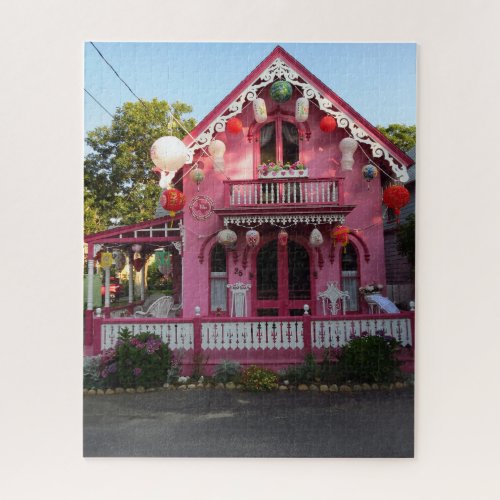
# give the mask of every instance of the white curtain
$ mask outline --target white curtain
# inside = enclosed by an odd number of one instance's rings
[[[342,290],[348,292],[350,297],[347,301],[347,311],[355,311],[359,310],[359,284],[358,275],[357,271],[342,271]]]
[[[267,124],[260,129],[260,143],[261,147],[263,147],[267,145],[274,136],[275,134],[275,123],[273,122],[268,124]]]
[[[227,276],[225,272],[212,272],[210,281],[211,311],[216,311],[219,307],[221,311],[227,311]]]
[[[282,122],[282,130],[283,138],[284,138],[286,142],[296,145],[298,144],[298,131],[296,127],[292,124],[287,122]]]

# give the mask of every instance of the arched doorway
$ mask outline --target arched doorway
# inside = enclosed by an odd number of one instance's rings
[[[312,307],[311,298],[311,269],[309,255],[305,247],[296,241],[290,240],[286,246],[278,245],[277,240],[272,240],[261,247],[256,257],[256,267],[253,302],[253,314],[257,316],[288,316],[303,315],[303,306],[306,303]]]

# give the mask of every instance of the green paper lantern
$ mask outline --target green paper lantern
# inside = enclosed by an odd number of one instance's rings
[[[292,97],[293,89],[291,84],[286,81],[280,80],[273,83],[271,87],[270,93],[271,97],[274,101],[279,103],[283,103],[287,101]]]

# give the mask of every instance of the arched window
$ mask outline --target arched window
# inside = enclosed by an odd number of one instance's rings
[[[215,312],[219,311],[223,312],[227,311],[227,273],[226,252],[224,247],[220,244],[217,244],[212,248],[210,260],[210,311]]]
[[[299,133],[297,127],[292,123],[280,117],[278,117],[273,121],[262,126],[259,132],[260,152],[259,163],[279,162],[288,163],[293,163],[299,160]]]
[[[349,243],[345,248],[345,252],[342,250],[341,257],[342,255],[341,264],[342,290],[349,293],[350,298],[347,302],[347,311],[359,311],[359,264],[357,250],[353,244]]]

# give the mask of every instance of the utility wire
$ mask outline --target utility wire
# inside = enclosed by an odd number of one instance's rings
[[[88,90],[84,88],[84,90],[99,106],[112,118],[114,118],[114,116],[98,101]]]

